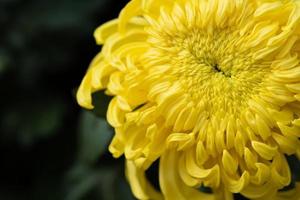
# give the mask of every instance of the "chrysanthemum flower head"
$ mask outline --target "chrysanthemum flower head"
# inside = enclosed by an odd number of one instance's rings
[[[231,200],[235,192],[251,199],[300,199],[300,187],[297,183],[295,188],[285,192],[280,190],[291,183],[291,172],[285,155],[295,155],[300,158],[300,75],[300,0],[131,0],[121,12],[118,19],[113,20],[96,29],[95,36],[97,43],[103,46],[101,51],[92,62],[77,93],[77,98],[80,105],[89,109],[93,109],[91,93],[105,89],[106,94],[113,96],[107,112],[107,119],[116,132],[109,149],[115,158],[125,154],[127,168],[126,174],[134,194],[138,199],[195,200]],[[159,160],[159,173],[160,191],[156,191],[146,178],[145,171],[157,160]],[[200,191],[201,185],[212,189],[211,195]]]

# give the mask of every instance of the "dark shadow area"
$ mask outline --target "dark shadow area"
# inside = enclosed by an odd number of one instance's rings
[[[0,5],[0,24],[1,28],[0,47],[0,89],[1,93],[0,108],[0,199],[7,200],[43,200],[109,199],[120,199],[119,197],[105,194],[106,193],[118,193],[128,199],[133,199],[126,182],[125,183],[123,160],[114,160],[106,150],[113,133],[103,118],[98,118],[93,114],[82,109],[77,105],[75,98],[75,92],[80,83],[91,60],[101,48],[94,43],[93,32],[96,27],[109,20],[117,17],[120,10],[128,2],[124,0],[89,0],[83,1],[59,0],[1,0]],[[92,142],[100,139],[101,144]],[[99,130],[100,129],[104,132],[100,137]],[[107,109],[103,110],[98,112],[105,113]],[[109,99],[104,99],[106,105]]]

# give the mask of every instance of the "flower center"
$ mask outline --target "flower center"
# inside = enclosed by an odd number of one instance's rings
[[[206,106],[208,113],[216,113],[226,111],[227,113],[235,115],[240,113],[242,109],[247,106],[247,101],[254,95],[258,93],[267,75],[270,71],[269,64],[253,59],[252,49],[240,47],[245,38],[240,36],[238,31],[233,28],[219,29],[215,29],[211,32],[207,30],[199,29],[198,27],[181,32],[176,32],[172,33],[163,31],[156,34],[155,39],[150,39],[150,41],[157,41],[153,45],[158,53],[159,57],[163,57],[167,59],[167,63],[170,63],[172,67],[172,76],[181,82],[187,94],[191,97],[194,102],[202,101]]]
[[[222,70],[221,67],[217,64],[215,64],[212,66],[216,72],[220,73],[225,76],[227,77],[231,77],[231,74],[227,74],[229,73],[225,74]]]

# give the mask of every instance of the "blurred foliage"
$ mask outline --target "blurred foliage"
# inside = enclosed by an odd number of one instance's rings
[[[96,161],[99,156],[100,155],[101,155],[106,151],[108,144],[112,138],[112,134],[113,130],[109,129],[109,125],[107,123],[105,119],[100,119],[92,113],[90,112],[83,112],[80,121],[79,133],[80,133],[78,141],[80,141],[79,144],[79,150],[78,154],[79,158],[80,161],[88,163],[92,163]]]
[[[99,92],[93,95],[96,109],[92,111],[85,111],[78,106],[75,100],[74,94],[82,79],[90,61],[101,48],[96,46],[92,36],[95,28],[104,22],[116,17],[122,8],[128,0],[5,0],[0,0],[0,25],[1,29],[0,46],[0,89],[1,93],[0,116],[0,200],[7,200],[130,200],[134,199],[124,176],[124,159],[115,160],[106,149],[114,133],[105,120],[106,111],[110,98]],[[157,177],[157,164],[146,173],[148,177],[158,188]],[[295,162],[295,158],[289,158],[293,171],[300,171],[299,162]],[[300,180],[295,175],[292,180]],[[237,199],[244,199],[237,195]]]
[[[128,200],[133,198],[124,176],[124,159],[114,160],[107,149],[114,132],[108,125],[105,119],[107,106],[110,99],[101,92],[94,95],[96,110],[92,111],[85,111],[77,105],[74,94],[82,79],[90,61],[101,48],[95,44],[93,36],[94,29],[105,21],[116,18],[121,8],[128,2],[125,0],[23,0],[0,0],[0,25],[1,29],[0,46],[0,89],[1,93],[0,116],[0,200],[9,200],[117,200],[121,199]]]

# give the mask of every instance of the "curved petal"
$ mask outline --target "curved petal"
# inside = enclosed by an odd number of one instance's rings
[[[183,183],[185,182],[182,181],[178,172],[179,168],[178,167],[178,152],[172,151],[167,151],[161,158],[159,168],[159,179],[161,187],[162,193],[164,194],[165,200],[192,200],[190,199],[197,200],[214,200],[214,195],[212,194],[207,194],[190,187],[189,187]]]
[[[147,200],[145,199],[158,200],[162,200],[163,198],[161,194],[162,193],[157,192],[153,187],[148,181],[146,178],[144,170],[141,168],[137,168],[133,161],[129,160],[126,160],[126,176],[129,182],[134,195],[137,199],[142,199]]]

